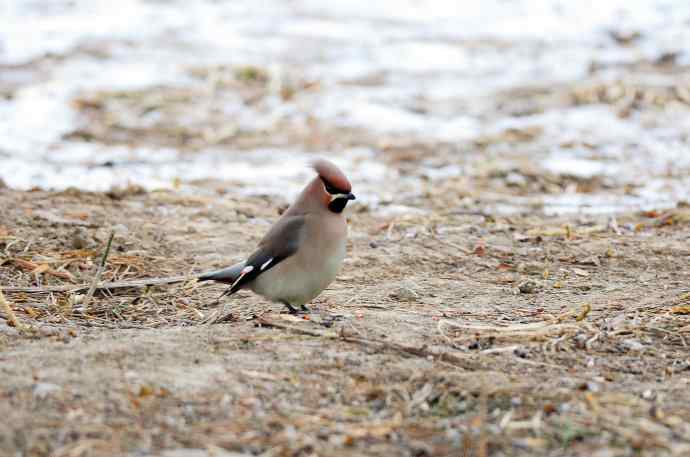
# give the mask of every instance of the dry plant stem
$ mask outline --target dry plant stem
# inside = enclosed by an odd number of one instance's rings
[[[9,323],[13,326],[20,330],[20,331],[24,329],[24,325],[21,323],[2,293],[2,288],[0,288],[0,306],[7,316]]]
[[[486,428],[488,413],[488,395],[486,383],[487,379],[485,378],[481,386],[480,395],[480,432],[478,448],[478,457],[488,457],[488,450],[487,427]]]
[[[88,308],[90,304],[96,289],[96,287],[104,270],[107,258],[109,254],[114,236],[114,232],[111,232],[108,241],[107,245],[100,263],[98,267],[97,271],[93,279],[84,301],[84,308]]]
[[[104,290],[143,287],[178,283],[196,279],[197,275],[192,276],[185,276],[163,277],[147,278],[139,280],[127,281],[107,282],[95,285],[95,290]],[[35,287],[4,287],[5,292],[38,293],[65,292],[77,292],[89,290],[93,284],[78,285]]]
[[[342,331],[338,334],[314,331],[284,324],[278,323],[261,316],[256,320],[261,326],[277,328],[289,331],[293,333],[336,340],[341,340],[367,347],[376,348],[424,358],[431,358],[436,361],[444,362],[468,370],[475,370],[486,369],[483,365],[467,358],[445,352],[431,350],[424,347],[419,348],[405,345],[378,340],[347,336]]]

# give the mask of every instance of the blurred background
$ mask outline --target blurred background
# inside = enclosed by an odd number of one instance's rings
[[[690,3],[685,0],[488,0],[484,1],[358,0],[331,2],[312,0],[235,1],[95,0],[4,0],[0,5],[0,178],[11,188],[108,190],[115,187],[170,188],[189,193],[278,194],[288,197],[298,191],[309,174],[304,165],[314,155],[328,156],[347,170],[364,205],[381,212],[423,212],[434,206],[455,210],[505,213],[599,213],[673,207],[690,198]]]

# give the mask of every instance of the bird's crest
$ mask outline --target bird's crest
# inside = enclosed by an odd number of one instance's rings
[[[311,164],[312,168],[317,172],[319,176],[327,186],[330,186],[342,193],[350,193],[352,187],[350,182],[344,174],[336,165],[329,161],[324,159],[316,159]]]

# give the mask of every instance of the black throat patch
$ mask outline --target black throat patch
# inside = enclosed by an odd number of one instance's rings
[[[329,210],[335,213],[341,213],[344,209],[348,203],[348,199],[344,197],[338,197],[331,201],[328,206]]]

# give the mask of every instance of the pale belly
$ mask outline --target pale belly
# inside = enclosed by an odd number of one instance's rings
[[[254,292],[272,301],[298,306],[305,305],[317,296],[334,280],[340,269],[346,252],[345,240],[328,250],[332,253],[327,256],[320,255],[300,256],[295,256],[285,260],[273,268],[260,275],[250,286]],[[307,262],[305,258],[320,259],[324,261],[312,262]]]

